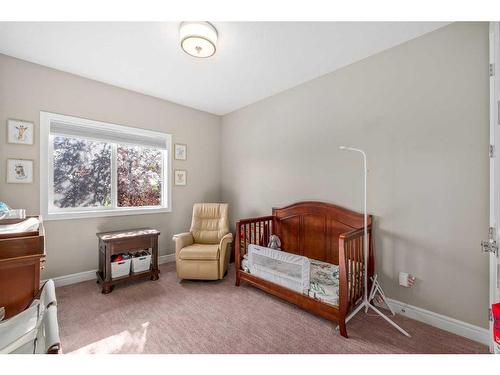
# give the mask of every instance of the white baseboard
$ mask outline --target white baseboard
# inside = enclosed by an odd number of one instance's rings
[[[56,287],[59,287],[73,284],[85,281],[94,280],[96,279],[96,270],[90,270],[86,271],[52,278]],[[175,254],[160,255],[158,260],[159,264],[167,263],[175,261]],[[43,279],[42,283],[45,281]]]
[[[446,316],[392,299],[388,298],[388,301],[390,305],[396,313],[407,317],[430,325],[435,327],[458,335],[486,345],[490,345],[490,335],[489,330]]]
[[[86,271],[52,278],[56,287],[59,287],[73,284],[85,281],[94,280],[96,279],[96,270]],[[42,283],[45,281],[43,279]]]
[[[159,256],[159,264],[161,264],[175,262],[175,254],[169,254],[165,255]]]

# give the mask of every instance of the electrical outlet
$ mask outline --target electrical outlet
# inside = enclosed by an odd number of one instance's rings
[[[408,273],[404,272],[400,272],[399,275],[399,285],[404,287],[408,288],[412,287],[415,280],[415,277]]]

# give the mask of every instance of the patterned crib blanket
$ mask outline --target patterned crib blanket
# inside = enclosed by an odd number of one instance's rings
[[[338,306],[339,302],[339,266],[332,264],[312,259],[310,259],[310,281],[309,296],[327,303]]]

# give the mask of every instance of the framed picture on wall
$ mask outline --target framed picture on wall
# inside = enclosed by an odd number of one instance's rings
[[[33,167],[34,161],[25,159],[7,159],[7,183],[29,184],[33,182]]]
[[[185,144],[175,144],[174,147],[174,158],[177,160],[187,160],[187,145]]]
[[[187,171],[185,170],[174,170],[174,182],[176,186],[186,186],[187,184]]]
[[[7,119],[7,142],[13,144],[34,145],[34,123],[27,121],[12,119]]]

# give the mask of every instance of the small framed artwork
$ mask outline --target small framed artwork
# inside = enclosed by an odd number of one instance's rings
[[[175,170],[174,173],[174,181],[176,186],[186,186],[187,184],[187,171],[185,170]]]
[[[34,123],[32,122],[25,121],[13,119],[7,119],[7,139],[8,143],[16,144],[33,145],[34,143]]]
[[[21,159],[7,159],[7,183],[11,183],[28,184],[33,183],[33,160]]]
[[[175,160],[187,160],[187,145],[185,144],[175,144],[174,147],[174,156]]]

